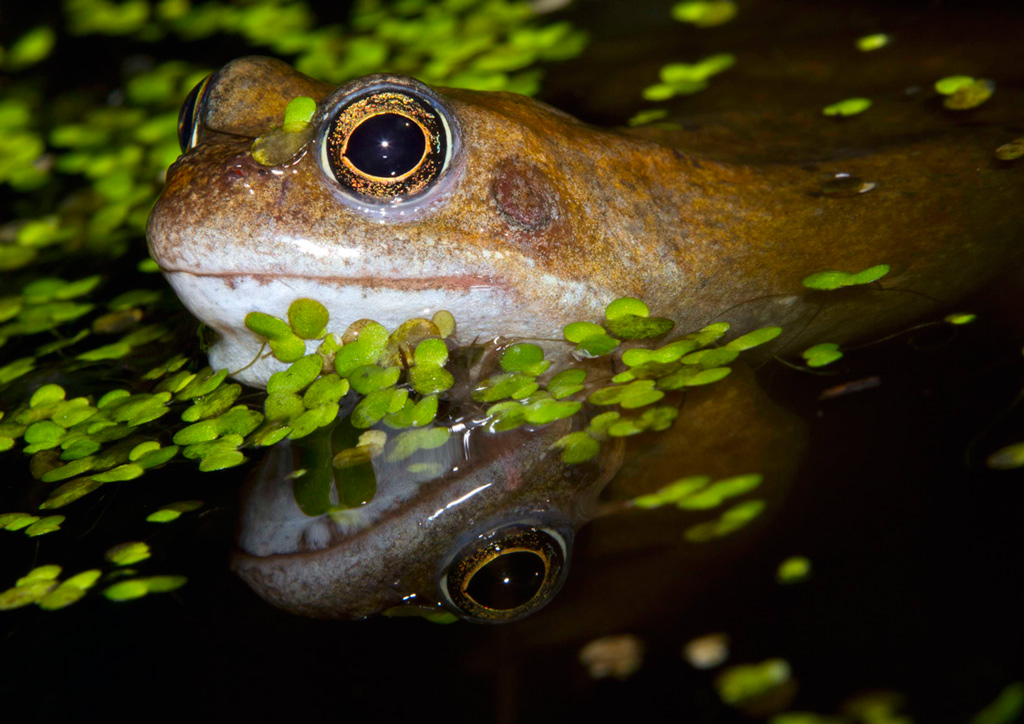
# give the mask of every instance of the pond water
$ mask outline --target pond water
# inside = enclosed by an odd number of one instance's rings
[[[623,470],[604,491],[603,503],[618,509],[576,532],[570,576],[551,604],[525,619],[498,626],[430,623],[417,617],[324,622],[283,613],[262,600],[230,570],[245,504],[239,492],[258,475],[265,450],[246,447],[243,465],[201,474],[195,461],[178,459],[135,480],[108,483],[64,508],[60,530],[33,537],[0,529],[0,590],[43,564],[58,564],[64,576],[99,567],[105,578],[79,602],[52,612],[33,605],[1,611],[3,708],[31,721],[176,715],[196,718],[314,716],[520,721],[647,719],[704,722],[1010,722],[1024,710],[1020,577],[1023,491],[1020,468],[998,469],[989,456],[1024,437],[1020,258],[1008,253],[1001,273],[955,298],[926,299],[914,288],[875,292],[912,299],[920,314],[850,340],[838,362],[811,370],[795,348],[738,364],[727,386],[686,392],[673,441],[715,433],[719,442],[665,449],[661,432],[630,439]],[[797,156],[813,162],[850,158],[926,136],[944,122],[963,135],[999,126],[1008,141],[1023,135],[1024,52],[1015,47],[1024,14],[971,3],[864,3],[840,10],[803,2],[749,2],[725,24],[702,29],[671,20],[672,3],[583,2],[555,14],[592,34],[581,56],[547,64],[539,98],[597,125],[624,125],[641,109],[665,108],[657,123],[679,126],[725,160],[769,166]],[[124,357],[86,365],[65,351],[49,357],[33,351],[55,337],[12,333],[0,350],[0,367],[39,354],[35,368],[0,387],[1,424],[42,385],[62,384],[69,398],[137,386],[141,375],[180,351],[193,371],[204,363],[195,324],[156,274],[138,271],[145,244],[129,213],[109,234],[114,244],[48,245],[30,265],[9,265],[4,295],[43,277],[103,276],[98,289],[73,299],[100,304],[89,319],[96,339],[112,342],[143,324],[163,324],[171,334]],[[155,58],[185,57],[210,69],[253,49],[230,34],[204,40],[66,37],[44,66],[46,94],[78,89],[117,104],[117,75],[99,68],[151,69]],[[843,124],[828,148],[814,148],[817,139],[784,134],[787,117],[853,96],[921,104],[933,81],[959,73],[998,81],[992,101],[1010,97],[999,122],[938,112],[916,125]],[[763,513],[727,535],[700,542],[692,531],[722,511],[620,508],[682,476],[704,473],[718,477],[763,472],[762,486],[739,500],[765,500]],[[737,65],[712,77],[706,89],[662,102],[640,99],[665,63],[692,62],[728,51]],[[35,481],[22,440],[3,454],[0,514],[36,509],[61,484]],[[3,223],[71,210],[66,181],[58,192],[2,190]],[[185,576],[186,585],[120,603],[99,593],[120,581],[155,575]],[[627,636],[611,656],[623,675],[597,678],[583,647],[607,636]],[[121,577],[103,553],[126,541],[145,541],[153,555]],[[40,22],[63,23],[61,11],[18,9],[3,46]],[[123,307],[140,315],[93,321],[118,294],[141,287],[161,294]],[[720,390],[747,390],[746,418],[722,418]],[[145,518],[172,501],[203,502],[164,526]],[[872,52],[856,52],[855,39],[884,31],[892,44]],[[781,583],[780,564],[806,556],[810,572]],[[702,668],[683,648],[702,637],[704,656],[725,658]],[[1023,161],[991,162],[1020,188]],[[262,410],[263,392],[245,387],[237,401]],[[776,661],[745,681],[737,666]],[[346,7],[318,9],[326,23],[344,19]],[[942,321],[954,311],[978,315],[967,325]],[[1019,213],[1009,208],[1003,227],[1020,229]],[[14,73],[0,91],[17,96]],[[65,118],[76,102],[63,100],[59,109]],[[90,338],[74,354],[97,346]]]

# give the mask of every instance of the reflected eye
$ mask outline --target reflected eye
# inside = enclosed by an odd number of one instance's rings
[[[442,580],[442,592],[447,600],[468,617],[483,621],[498,622],[521,618],[546,604],[555,594],[563,581],[566,570],[566,540],[554,530],[524,525],[512,525],[479,537],[459,552]]]
[[[183,153],[195,146],[198,140],[199,122],[203,105],[205,91],[213,75],[208,75],[193,88],[186,98],[179,113],[177,131],[180,148]]]
[[[431,187],[448,165],[452,147],[450,127],[444,115],[429,99],[410,92],[389,89],[377,91],[350,101],[341,108],[330,122],[322,146],[321,161],[325,171],[344,189],[368,201],[386,202],[413,197],[423,193]]]

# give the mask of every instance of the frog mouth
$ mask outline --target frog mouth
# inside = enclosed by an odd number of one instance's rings
[[[229,289],[234,290],[244,282],[254,282],[261,286],[276,284],[295,284],[312,283],[327,286],[342,287],[346,286],[412,291],[448,290],[462,292],[475,289],[492,288],[506,289],[504,285],[492,278],[467,275],[451,275],[424,277],[400,277],[392,278],[372,276],[314,276],[257,272],[236,272],[202,273],[172,269],[162,269],[165,275],[184,274],[196,277],[222,279]]]

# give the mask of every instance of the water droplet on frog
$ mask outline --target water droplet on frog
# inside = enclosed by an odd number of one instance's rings
[[[847,173],[836,173],[821,184],[821,191],[825,196],[834,197],[850,197],[865,193],[873,189],[877,185],[873,182],[868,182],[859,177],[851,175]]]

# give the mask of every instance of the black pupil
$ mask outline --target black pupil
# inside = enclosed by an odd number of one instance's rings
[[[351,133],[346,147],[345,156],[356,169],[367,175],[382,178],[401,176],[415,169],[423,158],[426,147],[426,138],[419,125],[407,117],[396,113],[383,113],[371,117],[359,124]]]
[[[465,590],[468,595],[482,607],[497,610],[511,610],[532,601],[544,583],[545,567],[540,555],[526,551],[515,551],[498,556],[476,571]]]

